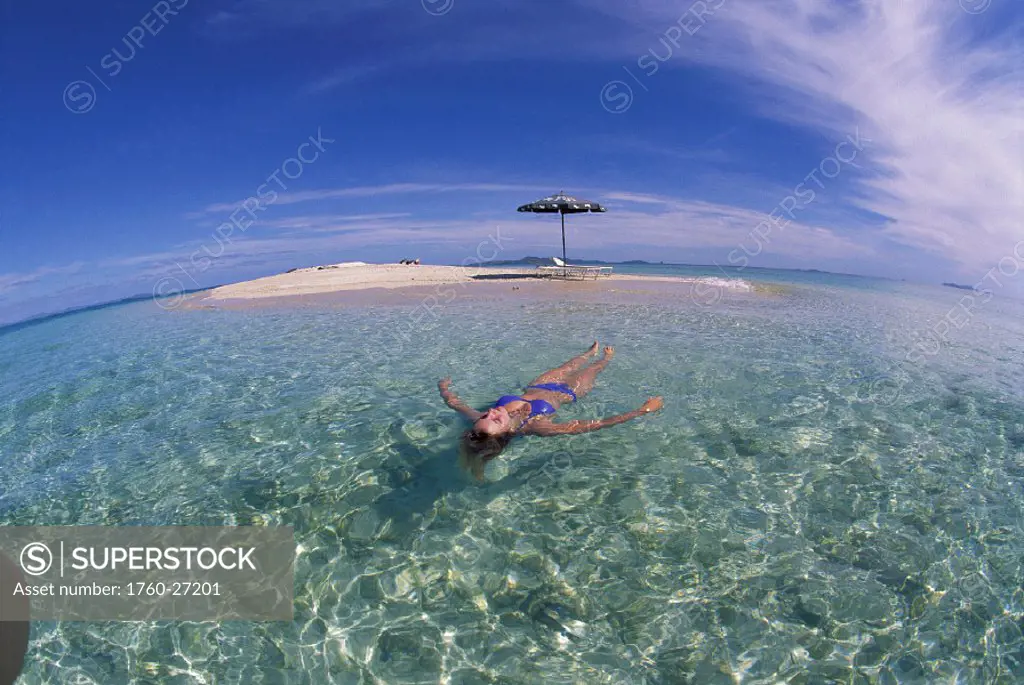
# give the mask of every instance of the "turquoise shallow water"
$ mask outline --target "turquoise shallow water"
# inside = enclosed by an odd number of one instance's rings
[[[59,318],[0,334],[0,524],[287,524],[297,529],[296,620],[292,623],[41,623],[34,625],[25,683],[680,683],[1007,683],[1024,681],[1024,593],[1022,586],[1024,483],[1024,305],[1000,297],[977,307],[966,327],[952,330],[935,355],[913,355],[914,345],[963,295],[958,290],[799,274],[786,294],[727,294],[712,306],[698,306],[689,297],[638,304],[455,301],[429,315],[413,306],[165,312],[147,302]],[[654,416],[586,436],[522,439],[489,467],[487,485],[472,484],[454,465],[460,421],[437,397],[435,380],[448,374],[464,399],[481,406],[585,348],[595,338],[618,350],[594,391],[560,418],[593,418],[635,408],[649,395],[664,395],[667,408]]]

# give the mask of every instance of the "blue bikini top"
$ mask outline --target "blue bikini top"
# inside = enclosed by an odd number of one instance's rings
[[[493,407],[501,407],[514,402],[523,401],[528,402],[531,408],[531,412],[527,419],[528,420],[538,415],[545,415],[555,413],[556,409],[550,403],[543,399],[527,400],[519,396],[511,395],[506,395],[499,398]]]
[[[493,407],[501,407],[513,402],[520,401],[525,401],[529,403],[531,408],[531,412],[527,420],[539,415],[546,415],[556,413],[556,408],[544,399],[526,400],[520,396],[506,395],[499,398]],[[570,387],[565,384],[559,383],[546,383],[528,386],[527,389],[533,388],[551,391],[558,392],[571,396],[572,401],[576,401],[577,397],[575,393]]]

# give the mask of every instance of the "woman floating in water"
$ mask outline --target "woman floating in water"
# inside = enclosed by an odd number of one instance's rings
[[[555,423],[549,418],[563,403],[575,401],[591,390],[598,374],[607,366],[614,354],[612,347],[605,347],[603,358],[584,368],[589,358],[597,355],[598,345],[596,341],[588,351],[560,366],[541,375],[532,382],[521,396],[505,395],[486,411],[478,411],[463,403],[449,388],[451,380],[447,378],[439,382],[440,394],[448,405],[475,423],[464,435],[462,441],[462,455],[476,477],[482,479],[483,464],[499,455],[515,435],[535,435],[546,436],[584,433],[619,424],[648,413],[660,410],[664,405],[661,397],[651,397],[638,409],[605,419],[585,421],[575,420],[563,423]]]

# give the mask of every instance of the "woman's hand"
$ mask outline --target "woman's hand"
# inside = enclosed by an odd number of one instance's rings
[[[648,413],[658,411],[663,408],[664,403],[661,396],[649,398],[642,406],[640,410],[644,413]]]
[[[449,390],[451,379],[446,377],[438,382],[440,393],[445,402],[450,408],[454,409],[470,420],[475,421],[481,417],[483,413],[471,408],[458,398],[456,394]]]

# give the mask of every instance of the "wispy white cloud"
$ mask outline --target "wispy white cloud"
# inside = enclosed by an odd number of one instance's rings
[[[620,191],[616,191],[603,196],[609,200],[641,204],[652,204],[656,205],[669,206],[673,205],[676,201],[669,198],[665,198],[657,195]]]
[[[365,186],[305,191],[290,193],[279,193],[273,203],[274,206],[295,204],[305,202],[418,193],[479,192],[533,192],[551,190],[545,186],[509,184],[436,184],[414,183],[397,183],[377,186]],[[242,206],[243,200],[231,203],[220,203],[207,206],[201,211],[206,214],[219,213],[229,213]],[[195,218],[196,214],[189,217]]]
[[[0,274],[0,297],[6,297],[16,289],[22,287],[44,281],[52,277],[63,276],[80,272],[87,266],[85,262],[77,261],[71,264],[56,266],[42,266],[27,272],[23,272]]]
[[[827,227],[793,221],[765,230],[762,225],[769,218],[765,213],[727,205],[637,193],[597,191],[597,195],[607,200],[612,211],[605,215],[572,217],[567,223],[567,231],[577,239],[576,247],[588,252],[613,250],[623,247],[677,255],[708,248],[717,248],[725,254],[738,249],[750,254],[780,256],[805,266],[814,266],[817,260],[879,258],[874,243],[857,240]],[[358,249],[398,243],[412,245],[463,244],[470,243],[498,227],[514,246],[516,254],[555,248],[559,243],[558,223],[545,216],[517,215],[504,220],[428,220],[412,218],[363,222],[317,223],[315,237],[296,237],[287,241],[288,245],[301,251],[315,244]],[[250,250],[272,249],[275,241],[253,241]],[[760,224],[762,234],[759,238],[754,231]]]
[[[678,146],[661,144],[636,135],[620,134],[613,135],[609,134],[581,137],[580,143],[601,149],[604,153],[613,152],[662,157],[677,161],[705,163],[709,165],[718,165],[734,160],[733,156],[716,144],[722,142],[735,132],[735,128],[714,135],[696,146],[683,148]]]
[[[234,0],[220,3],[217,9],[209,10],[204,22],[208,30],[226,31],[249,30],[265,27],[300,26],[312,24],[331,24],[350,19],[354,15],[383,8],[394,2],[394,0],[357,0],[342,3],[335,0]]]
[[[305,229],[314,230],[341,225],[346,225],[358,223],[370,223],[388,220],[401,219],[412,216],[410,212],[395,213],[364,214],[354,215],[321,215],[299,216],[270,220],[261,220],[259,224],[260,228],[279,229]]]
[[[581,62],[600,58],[611,44],[631,44],[622,40],[623,33],[643,34],[619,20],[613,21],[576,3],[523,3],[518,0],[491,0],[486,3],[462,3],[441,18],[414,0],[359,0],[351,3],[332,0],[238,0],[220,3],[220,8],[209,10],[201,31],[217,40],[254,38],[288,29],[335,26],[348,31],[343,60],[334,65],[317,65],[301,91],[307,94],[320,93],[400,69],[406,72],[429,65],[490,61],[504,62],[511,56],[542,60],[556,59]]]
[[[993,36],[991,17],[966,14],[956,2],[893,2],[874,0],[841,3],[807,0],[730,0],[675,51],[676,64],[695,61],[736,72],[758,85],[753,103],[765,116],[839,136],[859,128],[870,141],[862,164],[868,173],[860,178],[850,201],[857,206],[892,219],[883,229],[889,238],[937,257],[952,259],[968,273],[988,271],[1020,241],[1024,202],[1024,42],[1019,41],[1020,14],[1004,34]],[[638,1],[632,16],[641,18],[658,36],[681,17],[678,3],[663,0]],[[610,0],[582,0],[611,14],[622,10]],[[983,43],[972,31],[988,31]]]
[[[381,64],[371,66],[346,66],[338,68],[330,73],[311,82],[305,87],[305,91],[310,94],[321,93],[341,87],[355,84],[379,73],[382,68]]]
[[[601,196],[609,199],[609,219],[614,222],[614,230],[585,232],[588,247],[600,248],[616,246],[646,246],[650,248],[665,248],[676,254],[711,248],[723,251],[723,263],[737,264],[736,260],[744,255],[762,260],[769,255],[786,258],[791,264],[813,265],[816,259],[820,262],[844,259],[880,258],[876,246],[870,242],[856,240],[831,228],[789,220],[782,214],[779,222],[772,222],[766,213],[748,209],[708,202],[676,199],[654,195],[625,192],[611,192]]]

